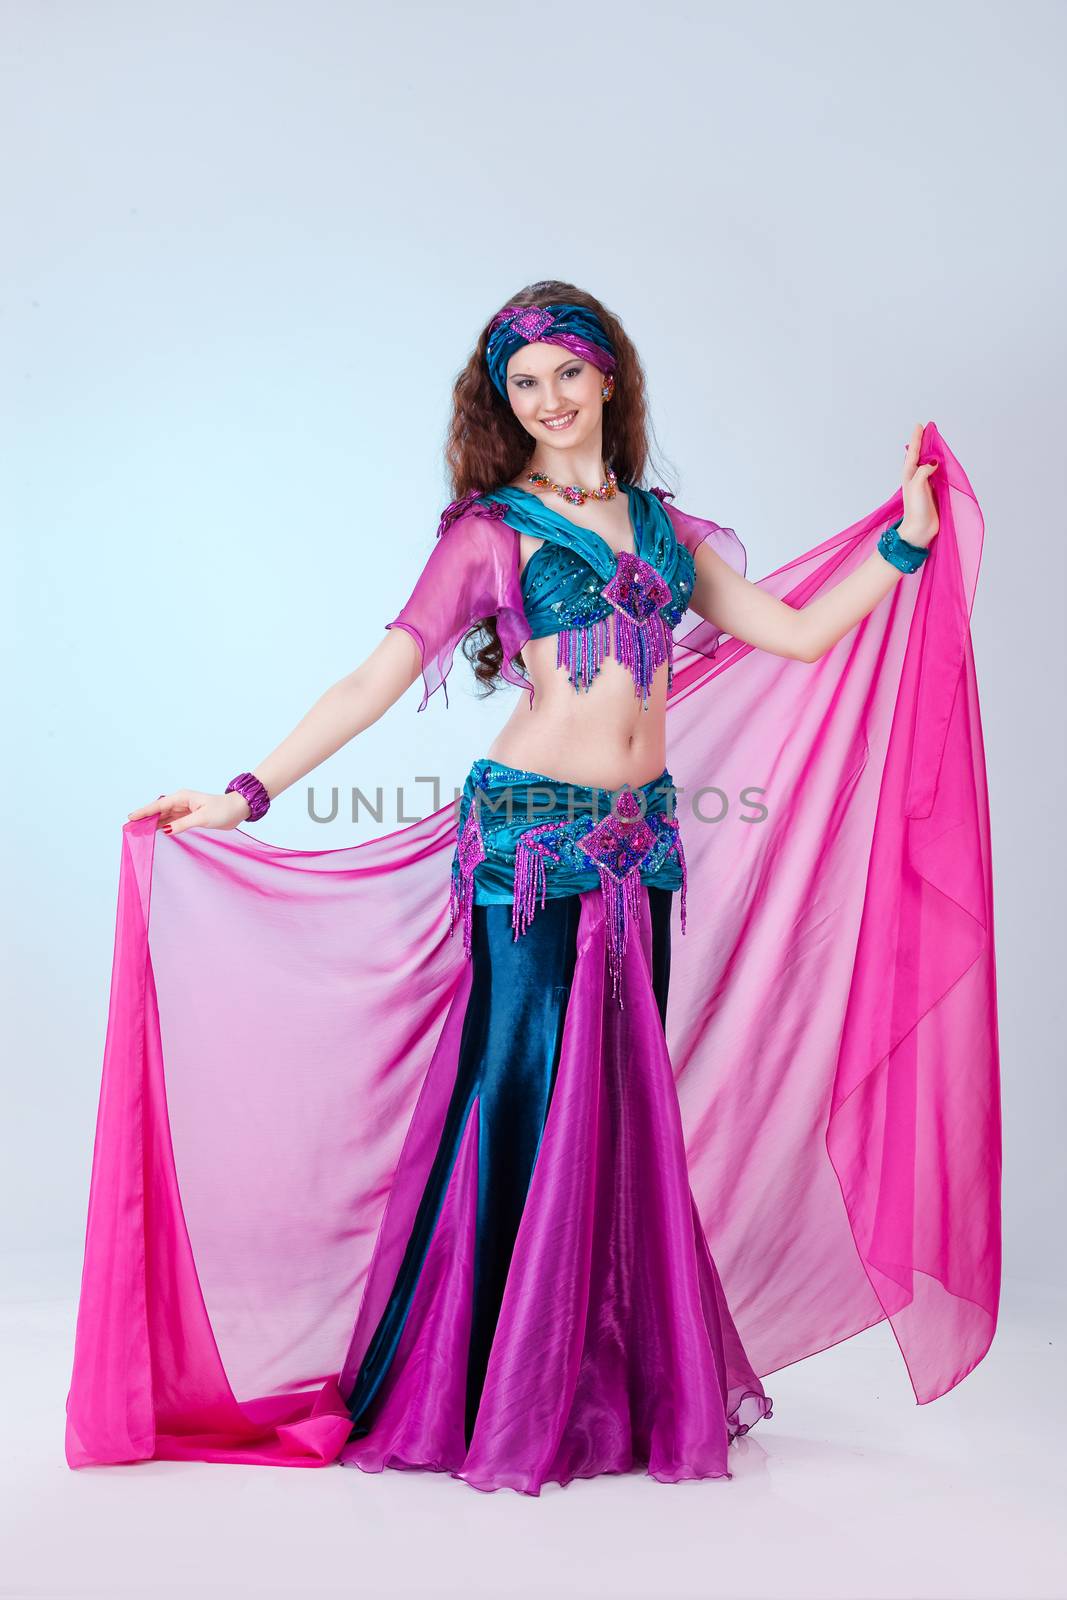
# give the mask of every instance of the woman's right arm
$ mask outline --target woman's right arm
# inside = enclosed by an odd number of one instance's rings
[[[357,734],[377,721],[418,678],[422,665],[421,651],[412,636],[402,628],[392,628],[360,665],[325,691],[287,737],[251,771],[264,785],[272,800],[331,756]],[[249,804],[236,792],[215,795],[181,788],[129,813],[129,821],[157,813],[160,824],[173,834],[190,827],[234,828],[249,817]]]
[[[422,672],[424,682],[423,707],[432,693],[444,684],[455,650],[467,630],[481,617],[509,618],[514,635],[522,605],[518,582],[519,534],[495,517],[472,511],[443,524],[409,598],[395,618],[385,624],[387,634],[361,665],[326,691],[282,743],[252,770],[272,800],[385,714]],[[249,817],[248,803],[236,792],[220,795],[181,789],[129,813],[129,821],[157,813],[161,824],[173,834],[190,827],[234,828]]]

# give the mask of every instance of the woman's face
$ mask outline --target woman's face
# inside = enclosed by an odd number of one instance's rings
[[[557,344],[534,342],[519,348],[508,361],[506,377],[508,395],[513,410],[525,429],[537,442],[559,449],[580,446],[598,433],[602,424],[602,372],[590,362],[572,354]]]

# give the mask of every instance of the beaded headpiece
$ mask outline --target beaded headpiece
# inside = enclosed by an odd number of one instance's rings
[[[506,396],[506,371],[511,355],[525,344],[539,341],[560,345],[592,363],[605,373],[613,372],[616,366],[615,352],[603,324],[595,312],[586,307],[560,301],[545,307],[507,305],[492,320],[486,352],[486,362],[491,380],[501,396]]]

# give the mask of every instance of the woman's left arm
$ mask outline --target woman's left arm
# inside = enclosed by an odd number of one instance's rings
[[[884,599],[904,574],[875,550],[856,570],[802,607],[792,607],[733,570],[717,553],[703,545],[696,552],[696,577],[691,602],[694,611],[733,637],[774,654],[814,663]],[[923,429],[917,424],[907,447],[902,482],[904,512],[898,535],[910,545],[926,549],[938,532],[938,514],[928,480],[937,464],[917,465]]]

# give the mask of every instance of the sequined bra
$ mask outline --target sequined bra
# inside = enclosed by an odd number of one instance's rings
[[[468,509],[499,517],[509,525],[546,541],[532,554],[521,575],[521,591],[531,638],[557,635],[557,666],[565,669],[575,689],[589,689],[606,656],[612,653],[632,672],[636,691],[646,703],[657,668],[667,662],[669,688],[673,677],[673,632],[689,607],[696,569],[692,554],[678,539],[659,492],[626,484],[626,491],[635,551],[616,553],[601,536],[563,516],[526,490],[509,485],[473,500]]]

